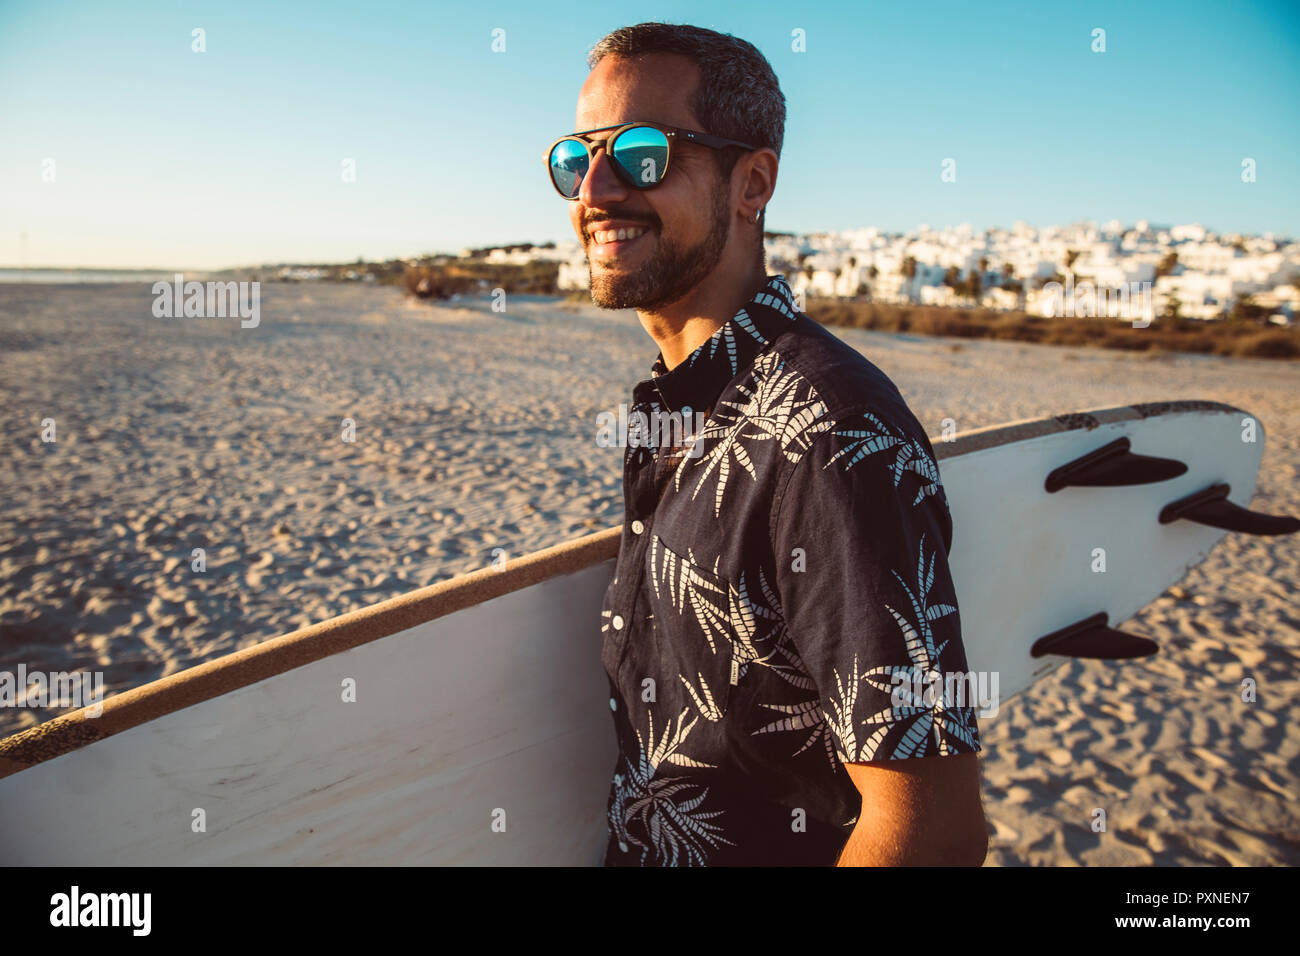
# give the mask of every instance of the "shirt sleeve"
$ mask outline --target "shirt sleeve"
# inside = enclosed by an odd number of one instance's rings
[[[815,684],[831,741],[841,761],[860,762],[980,751],[975,708],[981,705],[977,675],[969,674],[948,557],[952,533],[951,517],[930,442],[914,419],[900,426],[874,410],[836,416],[834,425],[819,435],[792,469],[777,509],[773,534],[779,593],[793,655]]]

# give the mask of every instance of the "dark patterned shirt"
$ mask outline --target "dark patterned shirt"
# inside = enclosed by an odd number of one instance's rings
[[[980,751],[975,710],[942,689],[945,675],[964,673],[967,666],[947,557],[953,527],[931,443],[890,379],[863,356],[795,309],[785,278],[777,275],[693,354],[670,372],[658,358],[651,378],[635,386],[625,457],[625,518],[617,566],[602,608],[603,653],[620,753],[608,803],[608,865],[834,864],[856,822],[862,799],[843,764]]]

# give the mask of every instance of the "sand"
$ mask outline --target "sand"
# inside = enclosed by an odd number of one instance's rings
[[[625,401],[656,352],[633,315],[516,296],[502,315],[478,300],[441,308],[405,300],[397,290],[356,285],[264,283],[259,328],[242,330],[237,319],[156,319],[148,285],[0,285],[0,388],[6,453],[0,464],[0,669],[102,670],[109,693],[120,691],[316,621],[611,524],[619,519],[620,452],[595,445],[596,415]],[[984,728],[984,794],[991,831],[989,865],[1259,865],[1300,862],[1300,736],[1289,730],[1300,698],[1300,615],[1294,610],[1300,551],[1296,539],[1230,535],[1186,579],[1124,626],[1160,642],[1161,655],[1126,665],[1073,661],[1015,700]],[[1300,364],[1184,356],[1152,357],[996,342],[968,342],[838,330],[894,379],[931,435],[947,417],[965,429],[1090,407],[1175,398],[1213,398],[1257,414],[1269,434],[1255,509],[1300,514],[1300,433],[1293,428]],[[3,708],[0,735],[56,715],[36,708]],[[1243,704],[1235,691],[1244,675],[1257,679],[1259,702]],[[1107,832],[1094,833],[1089,823],[1098,806],[1107,813]],[[45,418],[56,421],[56,443],[39,440]],[[194,548],[206,551],[206,572],[190,569]],[[356,441],[342,441],[343,419],[355,420]]]

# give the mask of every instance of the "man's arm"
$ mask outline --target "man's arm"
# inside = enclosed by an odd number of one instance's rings
[[[935,864],[981,864],[987,847],[977,755],[980,749],[976,708],[947,694],[931,698],[930,690],[953,690],[947,679],[969,674],[949,557],[951,519],[929,441],[905,407],[882,400],[879,407],[842,414],[810,445],[789,476],[773,530],[777,586],[799,663],[815,685],[833,749],[861,794],[858,820],[841,854],[839,865]],[[783,561],[785,555],[806,555],[806,566]]]
[[[981,803],[978,758],[974,752],[950,755],[844,764],[862,796],[862,809],[857,823],[837,862],[837,866],[941,865],[981,866],[987,851],[987,827]]]

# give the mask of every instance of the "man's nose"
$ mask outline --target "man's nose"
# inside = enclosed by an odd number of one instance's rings
[[[602,207],[628,199],[628,188],[618,177],[613,168],[613,162],[609,157],[606,149],[594,150],[594,156],[591,166],[580,187],[579,198],[586,207]]]

